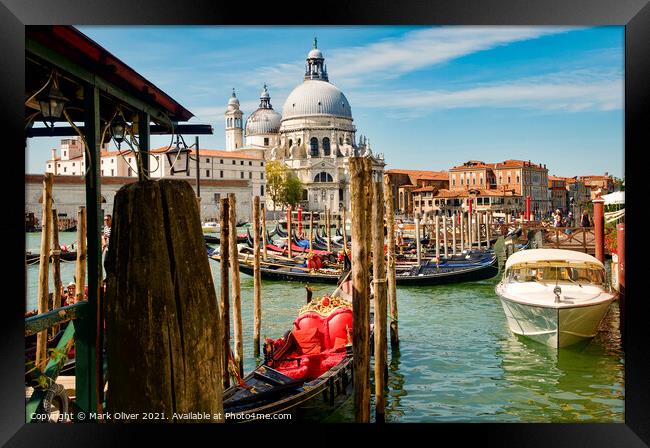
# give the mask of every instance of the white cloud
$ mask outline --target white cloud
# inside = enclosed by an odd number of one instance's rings
[[[476,26],[428,28],[409,32],[399,38],[390,38],[363,46],[324,50],[329,73],[334,82],[348,87],[361,85],[371,80],[390,79],[437,64],[478,52],[520,41],[535,39],[543,36],[571,31],[578,28],[566,27],[532,27]],[[296,77],[303,73],[304,60],[293,63],[284,63],[261,68],[253,72],[253,79],[263,79],[279,87],[289,87],[295,85]]]
[[[543,77],[528,78],[488,85],[482,85],[453,91],[437,90],[398,90],[384,91],[380,93],[360,92],[350,94],[351,101],[357,107],[390,109],[403,118],[420,116],[427,111],[439,109],[494,107],[573,112],[588,110],[604,111],[622,109],[624,93],[622,78],[608,77],[597,79],[575,77],[568,74],[556,74]]]

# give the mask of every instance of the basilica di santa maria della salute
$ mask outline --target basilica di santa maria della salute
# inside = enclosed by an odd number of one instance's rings
[[[348,158],[352,156],[370,157],[373,162],[373,170],[383,172],[384,165],[383,154],[374,155],[366,138],[361,135],[357,142],[351,107],[345,95],[329,81],[323,54],[314,38],[314,44],[306,59],[304,79],[288,96],[280,113],[273,109],[268,89],[265,84],[261,94],[259,107],[243,122],[244,115],[234,89],[225,113],[226,150],[251,152],[269,161],[276,160],[285,163],[292,173],[299,178],[304,188],[301,206],[307,210],[333,210],[350,209]],[[268,197],[266,203],[269,210],[273,205]]]

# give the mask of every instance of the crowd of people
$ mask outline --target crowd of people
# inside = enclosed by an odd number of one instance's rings
[[[550,221],[543,222],[543,226],[550,226],[558,228],[563,227],[593,227],[593,222],[589,214],[588,210],[584,210],[578,222],[572,212],[570,212],[565,216],[558,208],[552,213]]]

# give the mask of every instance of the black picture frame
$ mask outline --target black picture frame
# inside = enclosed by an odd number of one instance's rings
[[[336,3],[280,2],[256,6],[235,2],[155,0],[97,2],[76,0],[0,0],[2,105],[0,112],[5,156],[13,168],[3,170],[2,181],[6,212],[0,220],[1,234],[12,247],[5,250],[3,277],[9,286],[4,294],[0,344],[2,402],[4,406],[0,415],[0,442],[9,446],[114,446],[121,443],[153,445],[155,438],[168,444],[183,443],[237,444],[262,443],[284,444],[343,443],[348,437],[391,436],[395,443],[462,444],[474,440],[476,445],[531,447],[579,446],[600,447],[647,446],[650,442],[650,371],[648,364],[647,299],[642,289],[644,263],[641,253],[647,238],[642,223],[642,200],[643,158],[650,115],[650,6],[647,0],[606,1],[602,0],[465,0],[426,2],[415,0],[365,2],[354,0]],[[251,431],[250,425],[156,425],[90,424],[56,425],[24,423],[24,365],[23,361],[25,281],[21,284],[12,279],[25,279],[24,260],[24,223],[21,211],[24,207],[24,131],[23,126],[25,26],[49,24],[98,25],[192,24],[211,25],[331,24],[335,25],[408,24],[510,25],[625,25],[625,164],[628,208],[626,213],[627,269],[625,392],[625,424],[461,424],[377,425],[291,426],[271,425],[259,431]]]

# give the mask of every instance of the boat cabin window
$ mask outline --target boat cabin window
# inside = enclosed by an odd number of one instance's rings
[[[591,284],[601,285],[605,283],[605,275],[603,269],[593,268],[581,268],[567,267],[545,266],[528,266],[530,267],[513,268],[509,269],[506,274],[508,283],[518,283],[540,281],[538,282],[549,283],[559,282],[568,283]]]

